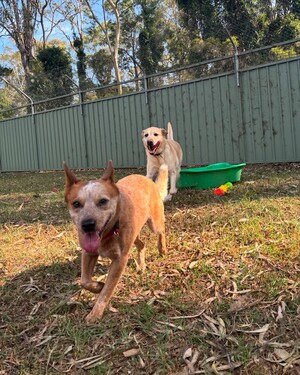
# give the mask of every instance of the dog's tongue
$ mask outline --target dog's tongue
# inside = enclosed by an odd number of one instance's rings
[[[156,154],[156,152],[159,146],[160,146],[160,142],[159,140],[156,144],[151,147],[151,152],[152,154]]]
[[[100,243],[100,238],[97,232],[92,232],[90,233],[85,233],[83,237],[81,245],[84,250],[88,252],[96,252],[99,247]]]

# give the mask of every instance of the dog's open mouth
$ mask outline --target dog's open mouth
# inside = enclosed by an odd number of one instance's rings
[[[87,252],[90,253],[94,253],[99,249],[101,241],[103,234],[111,219],[111,214],[103,226],[100,231],[87,232],[83,234],[83,236],[80,244],[83,249]]]
[[[151,155],[155,155],[157,151],[157,150],[159,147],[161,142],[159,141],[155,144],[151,143],[149,144],[148,142],[147,147]]]
[[[84,233],[82,240],[81,247],[87,252],[92,253],[96,252],[100,245],[101,238],[98,232],[87,232],[89,233]]]

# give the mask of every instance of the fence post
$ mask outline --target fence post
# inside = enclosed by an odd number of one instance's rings
[[[85,157],[86,167],[89,168],[89,159],[87,143],[86,125],[84,116],[83,107],[83,92],[81,91],[79,85],[78,88],[80,110],[82,122],[84,137],[85,153]]]
[[[144,83],[145,99],[147,114],[147,122],[149,122],[145,125],[147,125],[147,128],[151,122],[151,114],[149,106],[148,90],[148,86],[147,77],[145,74],[143,77]]]
[[[227,33],[235,51],[234,56],[234,70],[236,78],[236,81],[237,87],[240,87],[239,72],[239,55],[237,47],[229,31],[224,22],[221,22]]]

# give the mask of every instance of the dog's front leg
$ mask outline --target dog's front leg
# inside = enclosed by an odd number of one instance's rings
[[[106,282],[102,289],[98,298],[92,310],[88,315],[86,319],[87,323],[91,323],[98,319],[102,319],[101,318],[104,312],[105,308],[110,300],[117,284],[126,266],[128,259],[128,251],[127,254],[121,255],[117,258],[113,259],[109,269],[109,271]]]
[[[152,165],[147,164],[147,172],[146,177],[151,179],[155,178],[154,177],[158,172],[158,168],[156,167],[150,166]]]
[[[95,281],[92,280],[92,276],[94,268],[97,262],[98,256],[98,254],[94,254],[88,253],[83,250],[82,249],[81,264],[81,286],[87,290],[88,290],[94,293],[100,293],[104,285],[104,283]]]

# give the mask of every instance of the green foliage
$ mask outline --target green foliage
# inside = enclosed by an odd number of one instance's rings
[[[1,65],[0,63],[0,78],[1,76],[4,77],[8,76],[12,73],[12,69],[6,67]]]
[[[221,1],[217,1],[205,0],[201,1],[195,0],[177,0],[179,8],[183,10],[183,22],[185,26],[190,32],[192,39],[200,35],[201,38],[206,39],[212,37],[218,37],[222,40],[225,40],[227,36],[219,16],[221,12]]]
[[[224,0],[224,20],[227,26],[231,36],[237,36],[241,49],[249,49],[257,47],[256,34],[256,30],[254,24],[255,18],[251,16],[250,12],[246,5],[246,1],[234,0]]]
[[[113,62],[111,57],[107,52],[105,49],[100,49],[99,51],[90,56],[89,55],[88,64],[92,69],[98,84],[101,86],[107,85],[111,83],[112,83],[112,76]]]
[[[44,49],[40,49],[37,55],[37,61],[31,66],[33,74],[27,81],[27,91],[32,98],[36,101],[40,101],[42,100],[70,94],[74,89],[74,85],[72,81],[72,72],[70,55],[63,49],[55,46],[51,46]],[[47,109],[55,107],[67,105],[71,103],[73,99],[72,96],[68,96],[59,100],[60,105],[56,102],[50,102],[41,104],[39,109]]]
[[[84,49],[84,45],[82,37],[78,37],[74,34],[73,46],[75,50],[77,59],[76,65],[77,67],[77,72],[80,90],[84,90],[92,86],[92,84],[88,78],[87,77],[87,57]]]
[[[272,44],[272,41],[275,37],[277,42],[283,42],[283,41],[296,38],[300,36],[300,22],[299,18],[292,14],[289,14],[284,17],[279,17],[274,20],[267,25],[266,30],[264,41],[264,44]]]
[[[158,6],[159,2],[158,0],[153,0],[149,1],[145,0],[141,0],[140,5],[142,10],[141,12],[141,16],[143,24],[143,27],[140,32],[139,37],[139,53],[138,53],[143,71],[146,75],[149,75],[157,72],[159,67],[160,62],[162,58],[164,50],[162,30],[163,20],[162,16],[159,12]]]
[[[1,89],[0,90],[0,111],[8,109],[11,105],[12,103],[8,95],[7,94],[7,89],[5,88]],[[3,119],[11,117],[11,113],[9,112],[0,112],[0,120]]]
[[[4,110],[4,111],[11,107],[13,100],[12,96],[10,94],[10,89],[12,88],[5,86],[4,86],[0,88],[0,111]],[[4,66],[3,67],[0,63],[0,77],[8,78],[11,74],[12,74],[13,70]],[[0,112],[0,119],[10,118],[12,114],[9,112]],[[0,78],[0,82],[1,84],[1,80]]]
[[[215,1],[209,0],[200,1],[196,0],[177,0],[178,7],[183,13],[183,25],[189,32],[192,39],[200,38],[202,44],[212,37],[222,43],[230,36],[235,37],[238,42],[239,50],[247,50],[280,42],[285,41],[299,37],[299,16],[300,8],[299,1],[286,1],[268,2],[260,0],[251,2],[246,0],[219,0]]]

